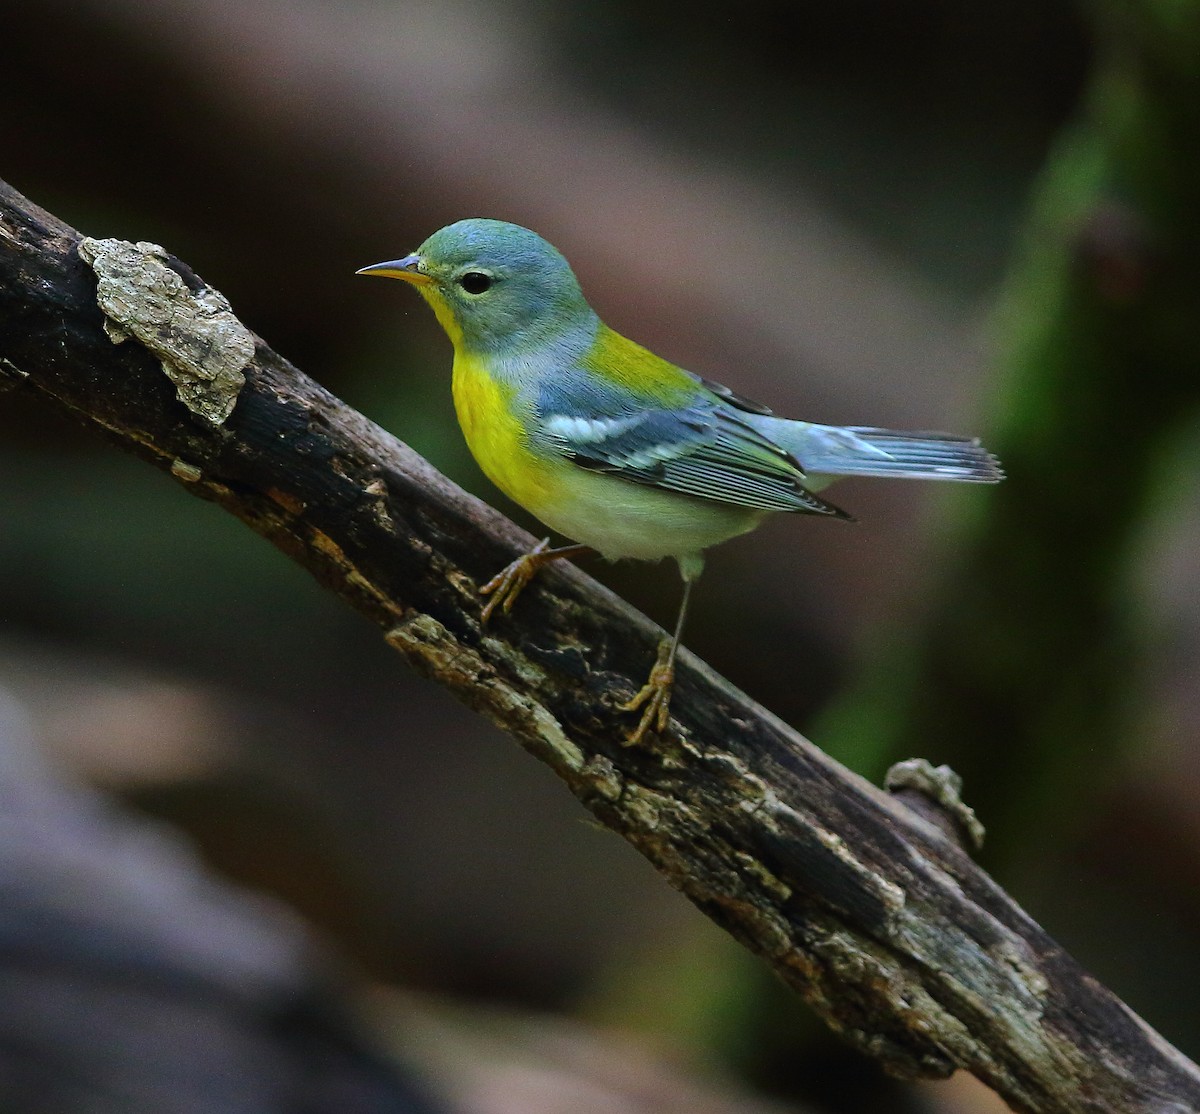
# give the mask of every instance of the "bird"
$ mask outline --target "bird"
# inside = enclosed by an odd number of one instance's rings
[[[676,560],[683,581],[682,596],[672,634],[661,639],[648,680],[619,710],[641,716],[623,742],[635,746],[667,732],[677,653],[694,586],[702,572],[706,549],[754,529],[770,515],[787,512],[850,520],[850,515],[817,493],[845,475],[992,483],[1004,478],[998,460],[975,439],[941,433],[827,425],[784,418],[733,390],[679,367],[608,327],[590,306],[566,258],[536,232],[505,221],[470,217],[442,227],[410,255],[360,268],[357,274],[399,279],[414,286],[431,308],[453,345],[452,394],[457,416],[470,451],[493,484],[570,544],[551,549],[547,537],[483,585],[482,624],[509,610],[538,570],[555,561],[596,553],[607,559]]]

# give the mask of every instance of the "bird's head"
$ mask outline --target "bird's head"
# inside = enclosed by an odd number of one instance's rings
[[[593,316],[566,259],[544,239],[528,229],[502,221],[474,218],[459,221],[437,231],[413,253],[403,258],[362,268],[358,273],[403,279],[414,285],[431,306],[457,349],[481,352],[502,352],[552,339]]]

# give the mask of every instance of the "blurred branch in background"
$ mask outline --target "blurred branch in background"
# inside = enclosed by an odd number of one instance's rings
[[[679,716],[685,730],[650,752],[621,746],[612,700],[631,692],[656,636],[652,626],[573,569],[546,579],[503,638],[478,626],[476,583],[506,555],[529,544],[500,516],[455,488],[420,458],[313,383],[252,337],[189,268],[149,245],[89,241],[3,186],[0,268],[0,374],[43,402],[70,413],[233,513],[310,570],[327,587],[383,628],[388,643],[547,763],[600,820],[630,841],[700,908],[762,957],[847,1040],[904,1076],[940,1076],[964,1067],[1028,1112],[1157,1111],[1164,1101],[1200,1103],[1200,1071],[1096,984],[942,834],[853,776],[690,658],[681,665]],[[102,313],[83,257],[100,276]],[[172,392],[159,359],[171,365]]]
[[[199,1114],[303,1110],[318,1114],[430,1114],[440,1110],[367,1037],[365,1024],[353,1017],[347,985],[309,930],[283,907],[210,878],[172,832],[128,816],[86,788],[67,784],[40,756],[17,705],[0,689],[0,1104],[6,1111],[107,1112],[126,1114]]]
[[[421,996],[367,989],[316,933],[282,905],[213,877],[172,829],[134,816],[96,792],[65,779],[41,754],[19,705],[0,690],[0,1109],[32,1114],[512,1114],[804,1114],[799,1107],[768,1105],[711,1074],[697,1078],[631,1044],[561,1020],[447,1004]]]

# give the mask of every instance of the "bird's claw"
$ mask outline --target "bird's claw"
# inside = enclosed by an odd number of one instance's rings
[[[674,680],[674,666],[671,639],[665,639],[659,644],[657,659],[646,683],[632,699],[619,707],[623,711],[635,711],[643,709],[639,724],[624,741],[625,746],[641,745],[648,734],[662,735],[666,731],[669,721],[669,710]]]
[[[491,597],[483,607],[480,622],[485,626],[498,608],[508,615],[519,596],[544,562],[541,558],[547,549],[550,538],[545,538],[532,550],[513,561],[479,589],[481,595]]]

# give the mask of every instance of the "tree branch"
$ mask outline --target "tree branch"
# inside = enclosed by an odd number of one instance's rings
[[[0,386],[30,392],[175,476],[188,490],[225,507],[312,572],[322,584],[372,620],[407,661],[496,723],[549,766],[603,823],[629,840],[696,905],[764,959],[849,1041],[901,1076],[941,1076],[965,1067],[1026,1112],[1183,1111],[1200,1108],[1200,1072],[1073,961],[936,827],[840,766],[688,655],[681,657],[672,737],[654,750],[621,746],[629,722],[615,708],[636,690],[654,653],[658,629],[574,568],[551,571],[526,593],[514,617],[481,630],[477,586],[531,541],[495,511],[456,488],[412,451],[308,379],[240,326],[224,302],[184,265],[151,246],[89,240],[80,256],[81,235],[0,183]]]

